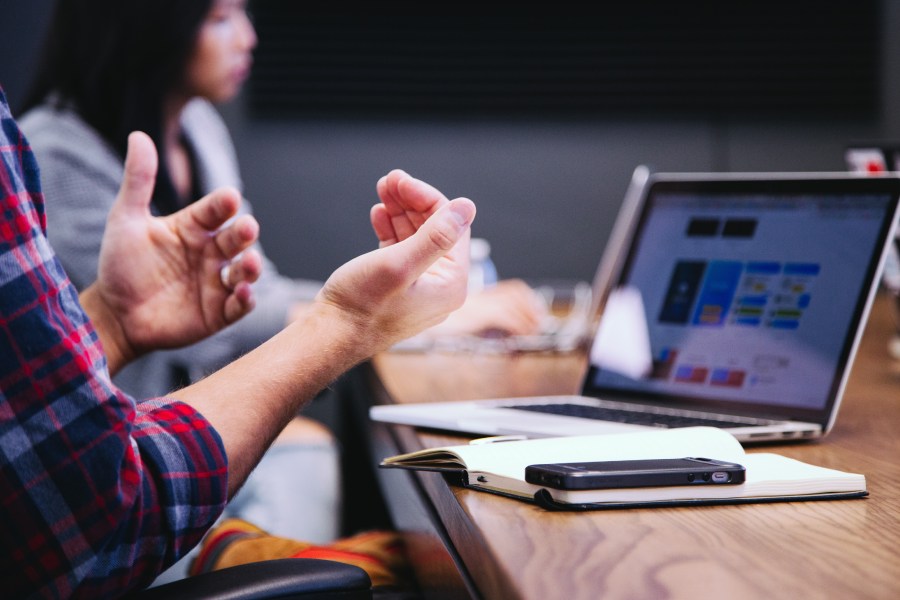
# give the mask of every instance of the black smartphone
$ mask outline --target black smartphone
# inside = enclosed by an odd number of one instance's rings
[[[741,484],[745,479],[745,468],[739,464],[706,458],[686,457],[686,458],[542,464],[526,466],[525,477],[527,482],[556,489],[572,490],[622,488],[664,486]]]

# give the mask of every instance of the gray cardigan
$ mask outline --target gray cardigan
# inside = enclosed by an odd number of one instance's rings
[[[49,238],[68,275],[79,290],[96,280],[99,251],[107,214],[116,196],[123,174],[123,162],[113,149],[72,110],[57,110],[46,105],[31,110],[19,120],[37,158],[46,202]],[[122,370],[114,380],[122,389],[139,399],[162,396],[172,390],[175,368],[184,369],[194,381],[220,367],[266,340],[285,325],[288,308],[297,301],[311,300],[321,283],[290,279],[279,274],[263,253],[263,274],[254,286],[257,303],[255,310],[247,317],[212,337],[188,348],[156,352],[141,358]],[[199,184],[204,194],[225,185],[242,189],[234,147],[224,123],[215,108],[205,100],[195,99],[184,109],[182,119],[183,130],[195,150]],[[243,211],[251,212],[250,204],[245,201]]]

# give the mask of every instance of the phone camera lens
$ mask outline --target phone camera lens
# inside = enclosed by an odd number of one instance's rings
[[[695,480],[695,474],[693,473],[689,473],[687,476],[688,483],[689,482],[694,482]]]

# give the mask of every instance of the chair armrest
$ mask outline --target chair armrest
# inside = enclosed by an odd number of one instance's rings
[[[334,599],[348,600],[371,599],[371,582],[366,572],[355,566],[326,560],[310,559],[278,559],[240,565],[202,574],[145,590],[129,596],[133,600],[251,600],[301,598],[305,600]]]

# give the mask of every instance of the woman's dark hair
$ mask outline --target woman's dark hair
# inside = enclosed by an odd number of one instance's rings
[[[163,104],[165,96],[182,84],[187,62],[195,46],[198,31],[212,4],[212,0],[57,0],[36,73],[21,112],[41,104],[52,94],[58,94],[59,105],[71,104],[84,120],[99,132],[124,159],[128,134],[135,130],[144,131],[152,138],[160,154],[159,169],[153,202],[162,214],[173,212],[177,206],[177,196],[166,166],[163,141]]]

